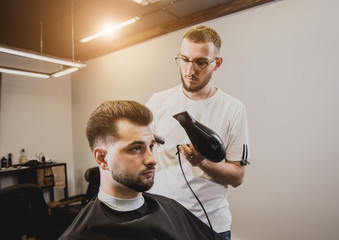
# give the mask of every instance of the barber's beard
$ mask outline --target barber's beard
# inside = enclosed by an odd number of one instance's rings
[[[197,79],[197,81],[201,81],[200,84],[192,86],[193,85],[188,86],[185,82],[182,72],[180,70],[180,74],[183,87],[186,91],[193,93],[198,92],[206,86],[210,81],[212,77],[213,72],[211,72],[202,79],[200,79],[194,75],[193,74],[193,79]]]
[[[141,174],[136,177],[130,174],[126,173],[120,169],[116,167],[112,167],[114,168],[111,171],[111,175],[114,180],[127,187],[137,192],[144,192],[148,190],[153,186],[154,182],[154,177],[150,178],[152,179],[147,179],[147,182],[142,182],[140,178]],[[150,169],[154,169],[154,167],[150,167]]]

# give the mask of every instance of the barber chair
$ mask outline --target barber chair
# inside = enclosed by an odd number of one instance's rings
[[[57,239],[57,231],[52,222],[41,188],[34,184],[18,184],[1,189],[0,190],[0,211],[1,215],[0,220],[1,237],[2,236],[9,240],[34,239],[38,240]]]
[[[86,193],[72,196],[66,199],[62,199],[56,202],[51,202],[47,203],[47,204],[51,211],[51,215],[54,222],[58,229],[59,235],[63,233],[69,226],[73,221],[78,214],[86,205],[90,200],[96,196],[99,190],[100,182],[100,176],[99,167],[93,167],[88,169],[85,173],[85,178],[88,183],[88,187],[87,188]]]

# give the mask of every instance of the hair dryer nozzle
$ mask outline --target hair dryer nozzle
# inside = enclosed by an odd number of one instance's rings
[[[219,162],[226,158],[226,149],[224,144],[222,140],[214,131],[195,120],[185,111],[172,116],[177,120],[178,120],[181,126],[183,127],[187,134],[195,149],[205,158],[211,161],[215,162]]]

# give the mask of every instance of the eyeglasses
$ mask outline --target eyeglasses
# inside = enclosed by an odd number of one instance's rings
[[[211,60],[205,59],[190,60],[187,58],[182,56],[179,56],[175,57],[176,62],[179,68],[180,67],[187,67],[189,63],[192,63],[194,68],[194,69],[199,71],[204,69],[205,68],[210,64],[218,59],[218,57],[215,58]]]

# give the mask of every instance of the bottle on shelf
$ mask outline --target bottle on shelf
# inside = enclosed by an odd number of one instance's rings
[[[1,162],[1,168],[7,168],[7,159],[4,157],[2,157]]]
[[[11,167],[12,165],[12,155],[13,157],[12,153],[9,153],[8,156],[7,163],[7,167]]]
[[[22,149],[21,152],[19,160],[19,163],[22,164],[26,163],[28,160],[27,156],[25,154],[25,149]]]

